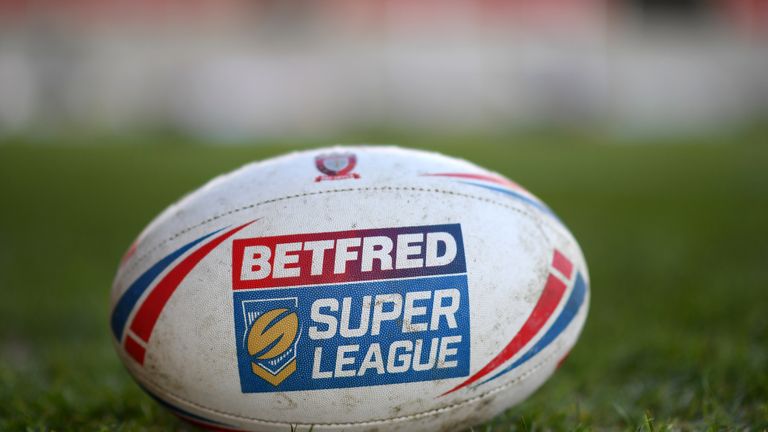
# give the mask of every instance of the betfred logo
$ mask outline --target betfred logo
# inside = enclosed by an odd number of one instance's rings
[[[454,224],[306,234],[234,240],[233,246],[233,290],[239,366],[242,392],[284,391],[367,386],[442,379],[469,375],[469,311],[465,260],[460,225]]]
[[[352,231],[283,236],[235,240],[233,244],[233,289],[277,287],[371,280],[459,273],[465,272],[461,232],[458,224],[430,226]]]

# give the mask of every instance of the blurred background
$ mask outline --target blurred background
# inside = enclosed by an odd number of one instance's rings
[[[123,1],[65,0],[0,0],[0,136],[31,134],[37,136],[76,132],[119,134],[162,131],[218,142],[244,142],[255,138],[337,136],[372,130],[399,130],[446,134],[506,131],[517,128],[560,127],[608,130],[621,136],[707,133],[765,119],[768,106],[768,7],[766,0],[504,0],[445,1],[431,0],[145,0]]]
[[[249,162],[297,149],[339,143],[395,143],[465,158],[518,181],[548,203],[568,225],[584,249],[592,279],[592,304],[583,335],[563,367],[531,398],[476,431],[627,430],[639,431],[768,430],[768,77],[768,0],[0,0],[0,431],[149,431],[190,430],[143,393],[118,362],[108,329],[109,289],[119,258],[143,227],[166,206],[211,178]]]

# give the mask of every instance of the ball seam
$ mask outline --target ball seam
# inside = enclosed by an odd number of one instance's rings
[[[124,274],[132,271],[145,260],[155,251],[164,245],[195,229],[206,225],[224,217],[250,209],[263,205],[287,200],[332,193],[356,192],[361,191],[409,191],[433,193],[438,193],[459,196],[493,204],[502,207],[515,211],[530,217],[531,214],[518,208],[496,200],[471,194],[467,194],[459,192],[441,189],[417,187],[387,186],[374,186],[369,187],[334,189],[283,196],[246,205],[212,216],[196,224],[183,229],[160,242],[147,251],[143,253],[127,266],[119,271]]]
[[[466,405],[474,403],[500,392],[514,385],[520,384],[534,373],[540,369],[561,351],[561,343],[555,350],[524,373],[509,382],[489,390],[479,395],[442,407],[403,416],[353,422],[308,423],[276,421],[244,416],[210,408],[177,395],[158,385],[147,381],[141,384],[154,387],[162,391],[163,395],[185,403],[206,413],[211,413],[240,421],[247,421],[272,425],[314,426],[325,427],[366,426],[380,424],[394,421],[398,422],[406,421],[438,415],[445,412],[460,408]],[[146,376],[142,373],[136,370],[137,375]]]

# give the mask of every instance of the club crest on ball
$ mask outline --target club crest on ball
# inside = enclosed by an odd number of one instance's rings
[[[315,164],[317,169],[325,175],[316,177],[315,182],[326,180],[359,179],[360,175],[356,173],[352,172],[356,166],[357,160],[355,153],[331,153],[327,154],[321,154],[315,157]]]

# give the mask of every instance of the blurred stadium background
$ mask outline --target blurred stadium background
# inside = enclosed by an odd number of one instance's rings
[[[220,142],[245,141],[255,138],[335,136],[369,130],[438,131],[443,134],[503,131],[519,128],[562,126],[605,130],[622,136],[702,133],[764,119],[768,108],[768,4],[763,0],[482,0],[449,2],[434,0],[205,0],[63,1],[1,0],[0,5],[0,135],[31,134],[35,136],[77,132],[128,133],[163,130]]]
[[[88,0],[0,0],[0,431],[179,430],[191,429],[164,411],[134,384],[114,354],[108,328],[108,292],[119,257],[146,223],[172,201],[216,175],[249,162],[299,148],[343,142],[391,142],[461,156],[517,180],[549,203],[579,239],[591,268],[593,297],[585,332],[563,368],[529,400],[476,431],[587,430],[768,430],[768,135],[768,1],[762,0]]]

